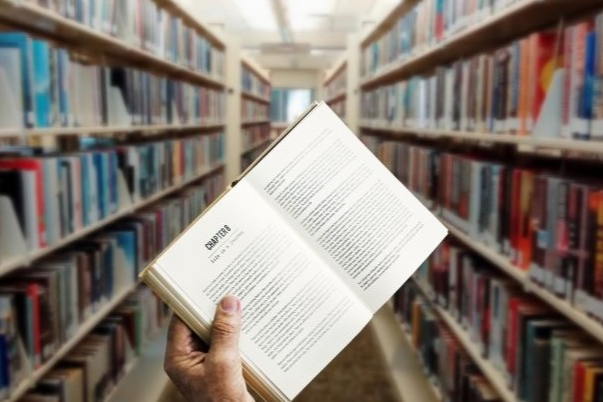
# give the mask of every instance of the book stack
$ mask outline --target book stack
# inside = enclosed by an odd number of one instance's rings
[[[454,402],[470,402],[502,401],[499,396],[475,364],[454,335],[432,310],[428,302],[424,300],[410,282],[402,288],[394,297],[394,305],[396,313],[409,337],[412,345],[418,355],[422,366],[431,383],[443,400]]]
[[[603,352],[597,343],[565,319],[529,294],[511,280],[499,274],[492,266],[461,246],[449,242],[440,246],[418,274],[417,283],[433,292],[433,302],[464,329],[466,336],[480,351],[519,400],[534,401],[566,400],[577,401],[595,400],[603,385],[601,358]]]
[[[95,320],[103,318],[108,307],[135,288],[140,270],[153,260],[193,220],[219,195],[224,185],[223,175],[216,175],[173,196],[157,203],[83,240],[74,243],[67,248],[44,260],[37,262],[30,268],[16,271],[0,280],[0,314],[5,330],[0,336],[0,371],[2,378],[0,389],[6,398],[34,371],[45,367],[59,352],[64,353],[63,345],[86,334],[82,330]],[[148,289],[140,289],[132,299],[138,303],[128,303],[114,312],[128,321],[127,325],[136,327],[125,332],[131,337],[131,347],[139,352],[148,334],[153,332],[166,314]],[[93,333],[106,330],[105,325],[101,324]],[[112,314],[104,321],[114,323]],[[78,354],[78,346],[69,355]],[[136,312],[142,308],[152,310]],[[44,390],[44,380],[39,384]],[[144,301],[144,306],[136,306]],[[41,390],[36,387],[35,394]]]
[[[340,118],[345,119],[346,115],[346,103],[348,79],[347,60],[344,58],[333,67],[332,71],[328,73],[324,83],[324,95],[326,102]]]
[[[2,32],[0,36],[0,74],[6,82],[16,110],[22,112],[22,120],[14,123],[0,120],[0,128],[11,128],[102,127],[112,126],[219,123],[225,120],[224,91],[177,81],[132,68],[87,65],[77,61],[76,56],[65,49],[52,45],[47,41],[36,39],[24,32]]]
[[[241,82],[242,90],[253,94],[259,97],[266,99],[270,99],[271,94],[271,90],[270,83],[268,82],[258,73],[245,63],[243,63],[241,77]]]
[[[390,169],[395,176],[425,204],[431,206],[434,202],[438,200],[439,182],[439,168],[440,156],[438,151],[427,147],[415,146],[400,142],[389,141],[385,141],[373,136],[361,136],[363,142],[382,162],[386,166]]]
[[[491,52],[478,55],[436,68],[434,72],[376,88],[362,93],[362,116],[366,124],[398,128],[457,131],[573,139],[588,140],[603,140],[603,94],[600,83],[603,72],[603,61],[597,56],[603,50],[603,13],[560,29],[537,32]],[[553,112],[542,117],[549,123],[546,130],[538,129],[537,124],[548,95],[556,108]]]
[[[390,68],[394,65],[404,62],[419,54],[442,43],[452,35],[468,29],[490,16],[500,12],[518,2],[518,0],[502,0],[482,1],[460,0],[425,0],[420,2],[396,21],[388,32],[362,50],[361,57],[361,77],[366,78],[376,75]]]
[[[243,148],[244,152],[251,151],[255,148],[264,144],[270,140],[270,125],[257,125],[245,127],[242,129],[243,141]]]
[[[347,90],[347,67],[345,64],[334,76],[329,79],[324,88],[324,93],[325,99],[329,99],[334,98],[341,94]]]
[[[222,133],[216,133],[140,144],[119,145],[109,148],[46,156],[24,156],[0,158],[0,195],[10,200],[21,235],[30,253],[50,247],[71,235],[121,213],[134,203],[138,203],[164,191],[174,188],[205,174],[224,160],[224,142]],[[0,254],[0,265],[4,257]]]
[[[267,122],[269,119],[268,115],[270,106],[269,104],[261,103],[254,100],[246,99],[242,99],[242,111],[241,109],[243,123],[252,122]]]
[[[93,1],[89,0],[27,0],[33,3],[86,26],[100,33],[114,37],[130,45],[156,55],[161,58],[220,80],[224,77],[224,51],[208,40],[195,26],[191,26],[168,10],[161,7],[154,0],[137,0],[129,2],[119,2],[108,0]]]
[[[373,136],[364,140],[396,176],[426,203],[437,205],[444,220],[477,243],[481,244],[497,255],[503,256],[520,272],[524,272],[533,283],[566,301],[576,309],[603,323],[603,291],[598,280],[603,273],[599,260],[600,250],[598,236],[602,225],[598,217],[603,209],[603,183],[582,174],[583,178],[567,177],[543,170],[541,166],[532,168],[518,167],[499,162],[472,157],[439,152],[435,150],[392,141],[380,141]]]
[[[159,301],[150,290],[142,288],[138,290],[108,316],[81,342],[46,375],[38,383],[35,388],[27,393],[21,400],[25,402],[76,402],[88,400],[105,400],[140,354],[142,347],[146,345],[165,323],[168,315],[164,304]]]

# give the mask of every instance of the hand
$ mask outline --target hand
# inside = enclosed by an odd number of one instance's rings
[[[242,365],[238,345],[241,326],[241,305],[239,300],[232,296],[226,296],[217,307],[211,335],[211,343],[209,351],[202,351],[193,332],[174,314],[168,332],[168,341],[166,349],[164,364],[165,371],[188,402],[252,402],[253,399],[247,390],[243,376]]]

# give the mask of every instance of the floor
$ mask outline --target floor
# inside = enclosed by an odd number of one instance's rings
[[[371,329],[367,327],[361,332],[339,356],[296,398],[294,402],[341,402],[345,401],[364,402],[399,402],[382,360],[380,351]],[[164,393],[161,401],[168,402],[185,402],[178,394],[176,390],[172,388]]]

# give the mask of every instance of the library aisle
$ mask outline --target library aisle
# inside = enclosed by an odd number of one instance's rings
[[[138,276],[243,173],[249,171],[314,101],[324,101],[392,175],[448,229],[448,236],[373,318],[363,331],[293,400],[297,402],[372,401],[378,402],[603,402],[603,4],[597,0],[0,0],[0,402],[184,402],[162,367],[171,310]],[[358,179],[343,168],[346,180]]]

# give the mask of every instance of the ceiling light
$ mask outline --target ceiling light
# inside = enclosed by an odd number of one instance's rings
[[[262,31],[272,31],[277,30],[277,25],[274,13],[271,5],[270,0],[234,0],[237,6],[250,28]]]

